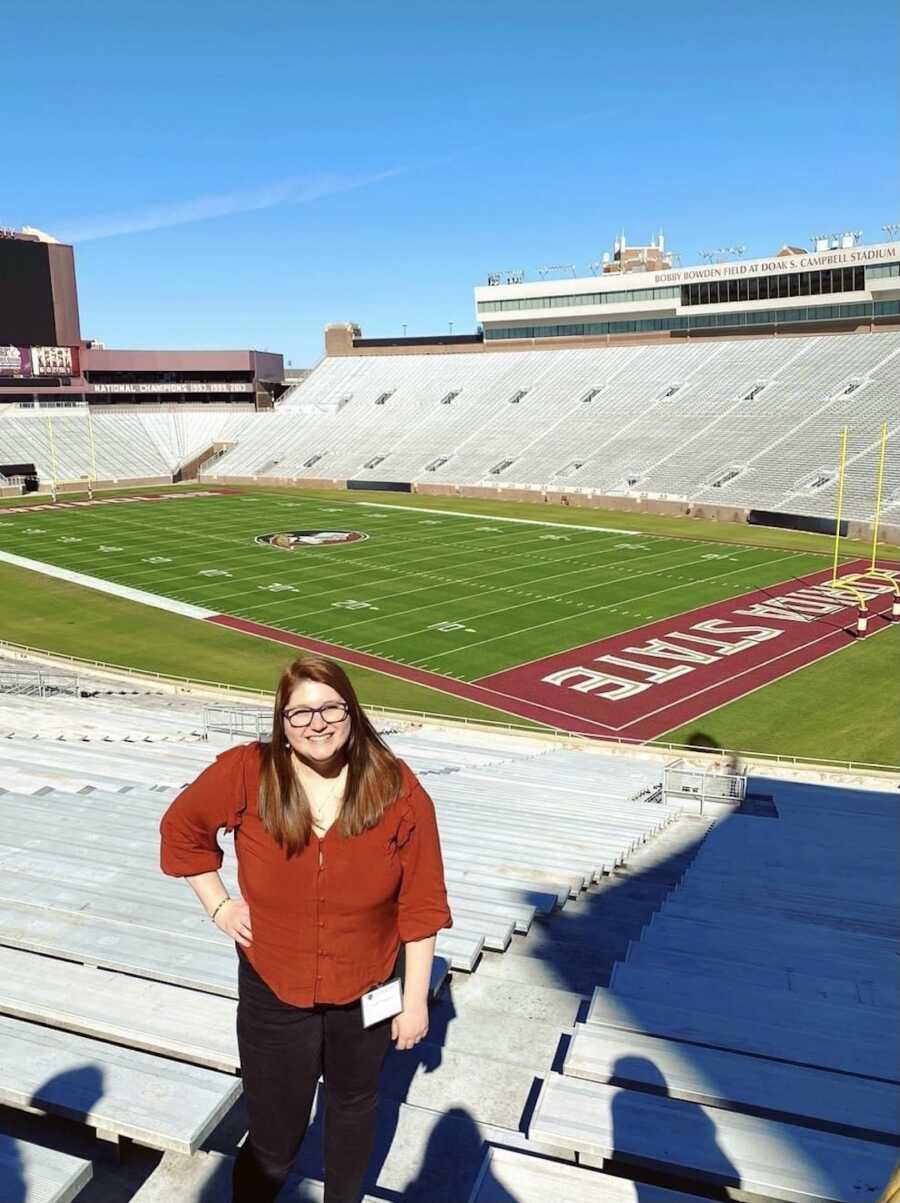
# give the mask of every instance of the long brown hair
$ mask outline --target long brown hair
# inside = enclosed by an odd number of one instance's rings
[[[311,807],[293,769],[291,748],[285,737],[283,713],[296,686],[305,681],[321,682],[336,691],[349,707],[350,732],[346,743],[347,777],[345,796],[337,822],[344,836],[355,836],[377,824],[386,808],[398,797],[402,786],[402,775],[399,762],[375,730],[362,708],[348,676],[336,662],[318,655],[303,653],[285,668],[279,680],[275,696],[271,743],[261,745],[262,758],[258,799],[259,815],[264,826],[288,855],[293,855],[308,843],[312,825]]]

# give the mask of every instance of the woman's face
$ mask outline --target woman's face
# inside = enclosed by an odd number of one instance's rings
[[[350,735],[351,721],[347,704],[339,693],[324,683],[307,680],[296,685],[289,697],[283,718],[283,727],[285,736],[294,752],[308,762],[321,764],[329,762],[344,748]],[[303,721],[307,722],[305,726],[298,725]]]

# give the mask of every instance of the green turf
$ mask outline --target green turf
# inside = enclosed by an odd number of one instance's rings
[[[245,635],[5,564],[0,562],[0,639],[55,653],[164,675],[271,692],[284,665],[291,659],[291,650],[283,645]],[[525,720],[371,671],[345,665],[362,700],[367,705],[530,726]]]
[[[415,512],[345,500],[337,502],[246,495],[131,503],[0,517],[0,549],[207,608],[467,680],[762,586],[767,586],[826,567],[827,559],[804,551],[725,545],[659,536],[631,536],[619,532]],[[353,544],[286,551],[253,542],[256,535],[281,531],[330,528],[359,530],[368,537]]]
[[[820,535],[532,504],[256,488],[221,496],[0,514],[0,549],[221,612],[228,613],[467,680],[763,586],[773,585],[830,566],[831,542]],[[156,671],[267,689],[290,652],[277,645],[1,565],[0,634],[15,641]],[[507,716],[385,676],[353,670],[365,701],[396,707],[507,720]],[[253,542],[257,534],[304,529],[358,530],[369,537],[351,544],[285,551]],[[819,755],[828,755],[830,722],[816,738]],[[865,554],[863,546],[845,544],[847,555]],[[837,656],[821,667],[829,676]],[[769,698],[772,685],[754,698]]]
[[[443,509],[461,513],[504,516],[543,520],[559,524],[603,526],[677,538],[804,551],[830,556],[833,549],[832,536],[737,523],[724,523],[711,520],[545,504],[538,502],[502,501],[456,497],[361,491],[349,496],[399,508]],[[241,486],[237,491],[244,495],[281,500],[300,498],[331,503],[348,501],[348,490],[325,490],[278,486]],[[106,491],[99,495],[105,497],[152,493],[193,492],[208,486],[193,481],[171,486],[145,486]],[[871,543],[844,539],[841,544],[842,554],[848,557],[868,557],[871,553]],[[878,558],[900,560],[900,546],[883,543],[878,546]],[[50,505],[51,496],[42,494],[25,499],[28,504]],[[21,506],[23,498],[0,498],[0,508]],[[73,493],[60,498],[65,501],[85,498],[87,494]]]
[[[712,713],[660,736],[660,741],[726,747],[734,750],[894,766],[900,765],[900,631],[896,625],[802,669]]]

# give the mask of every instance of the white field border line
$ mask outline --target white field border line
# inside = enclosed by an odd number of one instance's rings
[[[483,572],[471,577],[441,577],[438,581],[391,593],[371,595],[371,589],[378,586],[378,581],[359,581],[359,591],[367,593],[367,601],[384,601],[414,593],[432,590],[444,585],[468,585],[493,576],[525,571],[534,565],[534,559],[530,562],[508,566],[489,572]],[[676,554],[685,549],[683,545],[669,548],[639,556],[631,556],[609,562],[598,563],[595,557],[593,564],[598,571],[611,571],[620,565],[643,562],[660,555]],[[563,572],[544,575],[537,580],[519,582],[517,586],[502,586],[477,593],[472,597],[483,597],[485,593],[500,592],[514,588],[539,587],[543,582],[583,571],[579,568],[571,568]],[[584,560],[599,553],[587,550],[576,554],[563,554],[550,560],[541,562],[556,566]],[[383,617],[398,617],[437,605],[454,604],[444,597],[438,601],[390,614]],[[320,607],[304,614],[304,619],[319,614],[327,615],[330,609]],[[362,619],[357,622],[342,624],[329,630],[342,630],[366,621]],[[505,558],[502,552],[493,557],[493,563]],[[319,596],[319,593],[304,593],[304,599]],[[521,556],[526,553],[517,551],[509,554]],[[325,596],[334,596],[327,590],[323,590]],[[384,583],[396,583],[387,578]],[[471,598],[461,600],[459,604],[463,604]],[[271,604],[284,604],[285,600]]]
[[[762,683],[726,701],[717,703],[695,715],[686,721],[692,723],[705,716],[721,709],[728,705],[744,700],[759,691],[786,680],[791,676],[806,669],[811,668],[823,662],[834,655],[847,650],[847,646],[855,646],[855,643],[839,646],[813,660],[801,664],[777,677]],[[891,621],[886,621],[881,630],[875,630],[870,634],[876,636],[893,627]],[[668,728],[656,736],[650,737],[655,740],[663,737],[667,731],[675,730],[686,723],[678,723],[676,727]],[[817,641],[812,641],[792,650],[795,651],[804,650]],[[725,684],[743,674],[736,674],[729,678],[719,684]],[[633,724],[629,723],[615,730],[622,730]],[[694,697],[706,690],[701,690],[688,697]],[[660,711],[654,711],[644,717],[650,717]],[[669,709],[669,704],[658,709],[660,710]],[[790,655],[787,651],[784,655]],[[707,688],[715,688],[714,685]],[[753,670],[748,668],[748,672]]]
[[[434,508],[402,505],[397,504],[361,501],[350,504],[384,509],[439,514],[446,516],[532,525],[549,526],[564,530],[579,530],[597,533],[607,533],[634,536],[642,534],[642,532],[628,529],[554,522],[550,521],[480,514]],[[647,538],[667,537],[650,535]]]
[[[734,594],[720,602],[706,602],[687,611],[681,611],[669,616],[642,622],[640,626],[623,630],[595,640],[570,646],[562,651],[543,654],[512,666],[508,669],[499,669],[487,677],[509,672],[515,672],[540,662],[597,646],[609,639],[616,638],[620,635],[627,635],[629,639],[640,639],[642,632],[667,621],[681,623],[687,617],[699,610],[704,610],[714,606],[726,606],[739,600],[752,592],[760,592],[760,587],[743,593]],[[781,584],[789,585],[801,578],[783,580],[762,588],[770,592]],[[781,562],[784,557],[761,564],[748,566],[763,570],[771,564]],[[818,575],[822,572],[830,572],[830,569],[817,569],[803,575],[808,576]],[[845,568],[862,562],[858,557],[844,564]],[[718,578],[697,578],[699,584]],[[798,555],[817,555],[817,553],[797,552]],[[828,582],[811,582],[810,587]]]
[[[736,569],[672,586],[634,597],[627,598],[627,602],[617,602],[580,611],[576,614],[569,614],[527,627],[504,633],[457,648],[435,653],[412,663],[416,667],[420,667],[428,661],[448,655],[451,655],[502,639],[521,635],[527,632],[543,628],[557,623],[570,621],[576,618],[582,618],[589,614],[611,609],[624,604],[633,604],[693,585],[704,584],[721,579],[723,577],[745,572],[752,568],[757,569],[770,566],[806,553],[799,552],[786,555],[763,565],[746,565]],[[583,642],[574,647],[584,647]],[[550,653],[551,655],[566,654],[564,653]],[[629,580],[634,578],[627,577],[621,579]],[[654,573],[636,575],[654,575]],[[512,666],[511,671],[519,666]],[[756,548],[747,550],[762,550]],[[496,670],[500,672],[508,670]]]
[[[205,619],[213,616],[216,612],[141,590],[119,584],[0,550],[0,561],[95,590],[192,618]]]
[[[695,560],[655,568],[647,572],[635,573],[606,580],[595,581],[578,589],[537,597],[530,597],[526,600],[500,609],[477,613],[462,621],[476,621],[507,610],[539,603],[558,601],[585,590],[607,588],[643,576],[651,575],[669,570],[674,571],[701,562]],[[384,615],[385,620],[392,620],[438,606],[457,605],[464,607],[473,603],[490,594],[510,591],[513,586],[499,586],[462,599],[458,603],[445,597],[433,602]],[[678,554],[683,548],[675,547],[658,552],[649,553],[638,558],[628,557],[611,564],[598,566],[603,572],[613,569],[619,564],[639,564],[662,555]],[[586,575],[581,568],[569,568],[562,572],[544,575],[532,584],[539,589],[545,582],[573,575]],[[329,631],[340,631],[372,621],[371,617],[330,627]],[[369,646],[376,646],[380,643],[391,642],[408,635],[394,635]],[[424,633],[423,628],[407,634],[414,635]],[[524,589],[529,586],[529,582],[522,582],[520,588]],[[493,574],[485,573],[475,579],[482,579]],[[559,563],[565,563],[567,559],[560,559]],[[570,558],[581,560],[581,556]],[[406,592],[422,591],[414,589]],[[689,553],[695,549],[687,548]]]
[[[591,607],[534,625],[505,632],[484,640],[475,641],[463,646],[434,653],[413,663],[419,667],[427,661],[453,654],[500,639],[514,636],[560,622],[566,622],[585,617],[590,614],[635,604],[640,601],[673,591],[705,584],[735,574],[761,568],[781,561],[775,560],[762,565],[751,563],[742,565],[738,568],[707,576],[695,577],[688,581],[682,581],[670,587],[603,605]],[[570,597],[574,594],[590,590],[616,587],[634,580],[672,571],[676,568],[685,569],[702,562],[695,560],[673,566],[667,565],[644,572],[639,572],[619,577],[612,581],[590,584],[541,599],[542,604]],[[465,620],[474,622],[516,609],[533,606],[533,602],[529,600],[482,613],[477,613]],[[383,643],[424,633],[424,628],[410,633],[405,636],[391,636],[370,645],[376,647]],[[791,553],[781,559],[789,559],[801,553]],[[748,548],[748,553],[760,549]]]

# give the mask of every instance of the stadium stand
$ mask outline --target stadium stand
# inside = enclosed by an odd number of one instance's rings
[[[93,447],[84,409],[52,411],[52,435],[45,411],[0,409],[0,462],[34,462],[41,481],[165,480],[189,465],[207,479],[402,481],[418,485],[479,485],[695,502],[830,517],[834,515],[838,433],[845,424],[850,427],[849,466],[843,512],[849,519],[870,520],[873,511],[872,482],[881,423],[889,421],[896,436],[896,396],[900,380],[900,333],[689,342],[685,344],[419,355],[382,355],[325,358],[305,380],[291,388],[275,412],[229,414],[218,410],[95,414]],[[900,463],[889,455],[885,490],[888,521],[900,510]]]
[[[0,1028],[9,1055],[0,1071],[0,1103],[80,1120],[114,1145],[130,1141],[162,1151],[195,1168],[205,1166],[203,1144],[239,1094],[234,1033],[235,961],[232,948],[209,925],[189,893],[161,876],[156,865],[158,819],[176,790],[233,740],[194,701],[146,692],[137,685],[15,662],[0,666],[0,759],[4,783],[0,812]],[[399,720],[385,724],[387,739],[421,776],[436,802],[455,928],[440,934],[434,979],[435,1034],[423,1055],[423,1068],[440,1052],[440,1071],[409,1074],[416,1066],[398,1054],[386,1070],[386,1092],[402,1137],[391,1172],[402,1177],[413,1154],[423,1162],[436,1116],[452,1111],[447,1099],[465,1099],[476,1122],[478,1144],[501,1137],[529,1150],[517,1127],[536,1074],[550,1067],[561,1033],[558,1018],[570,1029],[590,981],[570,974],[515,946],[528,939],[553,940],[554,925],[585,904],[591,890],[670,832],[679,833],[678,809],[660,802],[661,760],[649,757],[615,758],[503,733],[423,729]],[[469,1193],[481,1160],[473,1150],[453,1167],[453,1179],[434,1203],[449,1203]],[[24,1134],[13,1139],[9,1176],[21,1173],[40,1156]],[[555,1174],[555,1163],[530,1150],[543,1164],[540,1181]],[[83,1181],[83,1159],[59,1172]],[[224,877],[237,889],[230,848]],[[456,971],[452,992],[444,988],[448,968]],[[484,983],[467,995],[463,979]],[[568,1165],[565,1175],[595,1174]]]
[[[237,444],[215,467],[216,477],[264,475],[291,478],[383,480],[579,490],[667,499],[687,499],[825,515],[833,515],[837,434],[844,423],[851,427],[851,464],[874,457],[881,423],[892,418],[900,365],[900,335],[889,334],[746,340],[667,346],[619,347],[482,354],[372,356],[325,360],[306,381],[288,391],[271,426],[256,432],[250,445]],[[872,514],[871,475],[861,470],[845,496],[847,516],[866,518]],[[319,421],[291,429],[287,415],[298,405],[332,407]],[[889,492],[900,487],[900,467],[889,468]]]
[[[0,462],[34,462],[41,482],[94,480],[122,481],[171,477],[181,466],[216,443],[234,443],[254,420],[270,415],[194,411],[182,413],[98,413],[93,416],[93,447],[85,410],[76,408],[50,411],[52,427],[48,424],[48,412],[0,407]]]
[[[608,987],[597,986],[585,1024],[578,1024],[561,1073],[546,1078],[530,1129],[531,1139],[546,1147],[578,1150],[584,1163],[611,1156],[650,1166],[662,1155],[684,1173],[776,1198],[823,1197],[827,1188],[848,1199],[863,1180],[879,1191],[894,1165],[900,1099],[900,1043],[896,1033],[900,923],[890,884],[893,869],[877,849],[898,838],[897,800],[888,794],[829,790],[777,783],[777,822],[734,814],[711,830],[683,878],[612,973]]]

